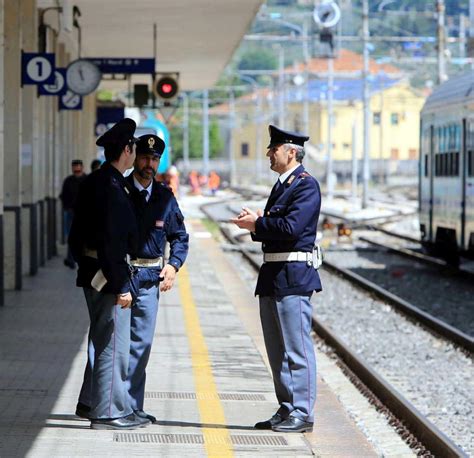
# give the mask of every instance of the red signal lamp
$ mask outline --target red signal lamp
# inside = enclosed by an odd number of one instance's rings
[[[155,92],[158,97],[162,99],[169,99],[174,98],[177,94],[179,89],[177,80],[172,76],[166,75],[161,77],[156,81],[155,86]]]

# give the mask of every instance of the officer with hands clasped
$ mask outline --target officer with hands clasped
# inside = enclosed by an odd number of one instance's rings
[[[138,239],[138,233],[129,185],[122,174],[132,166],[135,158],[135,121],[125,118],[116,124],[96,141],[97,145],[104,147],[105,163],[101,168],[87,177],[81,185],[70,234],[69,241],[74,259],[79,264],[77,286],[83,287],[90,318],[89,343],[89,358],[76,411],[77,415],[91,420],[91,429],[132,429],[151,423],[147,420],[134,415],[126,385],[129,364],[131,309],[132,302],[131,287],[131,268],[126,259],[135,252]]]
[[[130,261],[136,271],[133,282],[137,298],[132,310],[131,321],[131,341],[129,370],[127,382],[131,405],[136,415],[154,422],[157,418],[143,411],[146,376],[146,368],[149,358],[154,335],[158,306],[159,294],[172,288],[176,274],[185,261],[188,251],[188,236],[184,223],[184,219],[172,191],[163,184],[154,180],[165,145],[162,139],[155,135],[142,135],[137,143],[136,158],[133,173],[126,178],[134,191],[132,195],[139,229],[139,243],[136,257]],[[170,253],[168,263],[163,265],[166,241],[170,243]]]
[[[319,260],[315,253],[315,241],[321,201],[319,183],[303,168],[304,144],[310,137],[282,130],[274,126],[269,126],[270,140],[267,153],[271,169],[280,175],[269,197],[264,210],[255,212],[246,207],[232,222],[241,228],[249,230],[254,241],[261,242],[265,260],[259,272],[255,294],[259,296],[260,314],[265,344],[272,372],[279,409],[269,420],[255,424],[256,429],[269,429],[280,432],[310,432],[313,428],[316,391],[316,361],[311,335],[312,305],[310,301],[313,291],[319,292],[322,288],[318,272]]]

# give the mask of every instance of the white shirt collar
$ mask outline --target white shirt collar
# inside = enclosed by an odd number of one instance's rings
[[[153,180],[151,181],[149,186],[145,188],[141,184],[136,178],[137,177],[133,176],[134,184],[135,186],[139,191],[146,190],[147,192],[146,200],[148,201],[151,195],[152,190]]]
[[[292,173],[294,171],[298,168],[301,164],[298,163],[297,165],[286,172],[280,175],[279,178],[280,183],[283,184],[288,178]]]

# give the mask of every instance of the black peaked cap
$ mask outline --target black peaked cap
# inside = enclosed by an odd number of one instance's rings
[[[273,125],[269,125],[270,144],[266,148],[271,148],[277,145],[285,144],[290,143],[301,146],[304,146],[304,143],[309,140],[309,137],[298,133],[289,131],[285,131]]]
[[[124,118],[118,122],[107,131],[101,136],[97,140],[95,145],[105,147],[107,146],[126,145],[126,144],[136,142],[138,139],[134,137],[136,126],[136,122],[129,118]]]
[[[150,134],[146,134],[139,137],[136,150],[137,155],[140,154],[150,154],[161,157],[163,153],[165,148],[165,144],[163,140],[159,137],[155,135]]]

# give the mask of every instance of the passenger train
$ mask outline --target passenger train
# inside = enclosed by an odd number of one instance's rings
[[[460,255],[474,256],[474,70],[465,74],[451,78],[434,90],[427,100],[421,112],[419,186],[420,230],[423,245],[432,251],[443,256],[452,263],[457,263]]]

